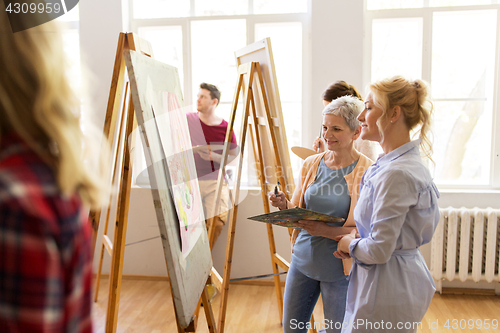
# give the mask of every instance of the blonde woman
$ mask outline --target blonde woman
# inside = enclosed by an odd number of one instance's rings
[[[54,22],[13,34],[2,1],[0,7],[0,258],[0,332],[91,332],[91,269],[90,226],[82,202],[94,207],[99,204],[102,191],[100,185],[101,179],[87,171],[83,162],[83,136],[79,125],[79,116],[75,111],[78,104],[67,82],[61,40],[61,33]],[[29,27],[29,15],[11,16],[17,27]]]
[[[361,124],[361,139],[379,142],[385,153],[366,172],[362,178],[358,203],[354,211],[354,217],[360,238],[352,233],[340,239],[336,258],[354,258],[347,297],[347,301],[343,332],[416,332],[420,322],[427,310],[435,291],[434,283],[419,249],[421,245],[430,242],[439,219],[438,199],[439,193],[426,166],[422,164],[420,146],[426,155],[430,156],[431,147],[428,137],[432,107],[428,97],[426,84],[420,80],[410,81],[400,77],[394,77],[371,84],[365,103],[365,110],[357,117]],[[420,125],[420,139],[411,142],[410,131]]]

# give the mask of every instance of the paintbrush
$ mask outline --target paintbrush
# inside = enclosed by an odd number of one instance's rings
[[[318,150],[321,146],[322,139],[321,141],[322,135],[322,127],[320,128],[320,132],[319,139],[320,139],[318,143]]]

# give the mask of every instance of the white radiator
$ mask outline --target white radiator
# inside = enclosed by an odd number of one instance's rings
[[[464,282],[468,280],[475,281],[500,282],[499,270],[500,234],[500,210],[491,208],[485,209],[476,208],[472,209],[450,207],[445,209],[440,209],[440,220],[431,243],[431,273],[436,283],[437,291],[442,292],[442,282],[445,278],[450,281],[457,280]]]

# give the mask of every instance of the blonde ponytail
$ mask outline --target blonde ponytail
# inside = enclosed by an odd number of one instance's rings
[[[408,128],[411,131],[415,129],[420,125],[420,127],[417,132],[421,140],[421,148],[423,155],[432,161],[432,143],[430,137],[431,121],[433,106],[428,93],[428,85],[422,80],[418,80],[410,81],[400,76],[395,76],[390,78],[384,79],[369,85],[369,88],[375,96],[374,103],[385,112],[380,119],[387,117],[387,111],[395,106],[399,106],[405,117],[405,121]]]

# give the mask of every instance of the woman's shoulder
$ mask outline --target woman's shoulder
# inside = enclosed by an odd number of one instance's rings
[[[373,161],[365,155],[361,153],[354,168],[352,173],[351,174],[355,177],[361,177],[370,167],[373,163]]]
[[[403,188],[419,193],[428,189],[434,188],[432,176],[426,166],[422,163],[414,162],[409,164],[402,160],[389,163],[389,164],[378,173],[374,180],[381,188],[390,187],[402,189]]]
[[[326,153],[327,152],[322,152],[324,153],[320,153],[312,155],[306,158],[303,165],[303,168],[309,168],[314,166],[315,165],[319,165],[320,162]]]
[[[356,166],[368,167],[372,165],[374,162],[374,161],[362,153],[360,151],[360,156],[358,162]]]

